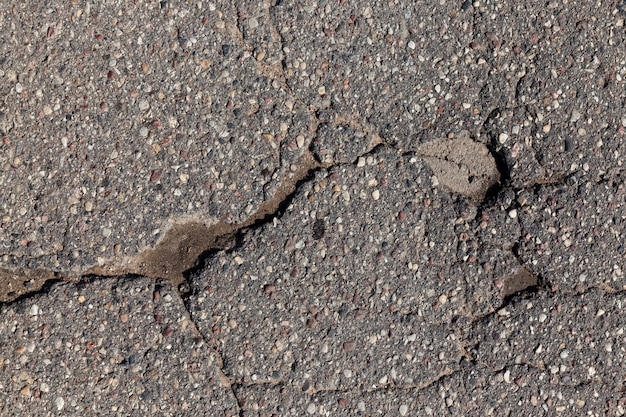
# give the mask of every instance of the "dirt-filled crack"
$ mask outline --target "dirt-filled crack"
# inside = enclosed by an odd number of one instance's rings
[[[237,237],[245,234],[248,229],[259,226],[272,220],[288,203],[301,182],[305,181],[320,166],[311,154],[306,154],[296,163],[297,170],[287,172],[273,199],[263,202],[255,213],[240,223],[209,223],[198,220],[175,223],[154,248],[148,248],[136,256],[120,262],[116,260],[104,265],[91,267],[78,276],[67,273],[46,270],[10,269],[0,269],[0,303],[11,302],[45,290],[53,283],[60,281],[79,282],[94,276],[112,276],[135,275],[156,279],[164,279],[170,282],[181,294],[185,294],[189,288],[186,277],[209,256],[215,251],[230,248],[236,243]]]

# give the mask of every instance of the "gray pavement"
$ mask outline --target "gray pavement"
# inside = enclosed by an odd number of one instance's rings
[[[24,416],[80,415],[434,415],[625,415],[622,305],[626,286],[624,155],[625,150],[626,5],[621,2],[436,1],[412,3],[385,1],[233,1],[40,2],[6,3],[0,12],[0,414]]]

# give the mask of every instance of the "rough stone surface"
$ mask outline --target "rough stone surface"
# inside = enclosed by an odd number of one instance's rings
[[[318,160],[323,164],[327,165],[341,163],[355,163],[360,156],[365,154],[373,148],[377,143],[376,138],[369,136],[345,123],[323,123],[318,127],[317,136],[313,140],[311,146],[311,150]]]
[[[539,186],[533,194],[521,193],[524,203],[520,217],[522,230],[522,237],[519,250],[521,259],[536,274],[543,277],[547,282],[565,291],[575,291],[580,292],[590,287],[598,287],[610,290],[625,290],[626,251],[624,243],[624,233],[626,198],[626,189],[622,177],[616,177],[612,179],[595,182],[582,181],[572,178],[564,184],[559,184],[552,186]]]
[[[13,29],[0,47],[0,136],[0,187],[11,189],[0,197],[2,257],[0,266],[7,268],[24,267],[79,272],[115,257],[119,261],[155,244],[173,223],[191,219],[207,222],[241,222],[254,213],[262,202],[271,199],[278,184],[302,151],[295,146],[281,152],[301,134],[310,138],[311,120],[305,107],[292,105],[295,99],[252,55],[248,48],[234,36],[236,14],[230,6],[174,6],[158,2],[140,2],[112,8],[109,4],[64,5],[52,16],[44,3],[31,3],[2,12],[2,25]]]
[[[108,414],[113,415],[465,415],[625,415],[623,374],[624,216],[625,93],[624,1],[448,1],[420,2],[295,0],[35,2],[8,2],[0,11],[0,293],[0,309],[0,415]],[[109,279],[86,273],[119,274]],[[146,278],[167,277],[174,285]],[[129,270],[145,277],[128,279]]]
[[[544,374],[546,384],[561,386],[578,387],[586,385],[611,387],[611,394],[618,395],[616,399],[623,397],[624,351],[622,347],[624,335],[624,321],[621,313],[625,300],[622,293],[607,295],[599,290],[591,290],[586,293],[574,296],[567,296],[544,293],[530,299],[519,299],[473,327],[467,343],[473,347],[469,351],[476,361],[498,371],[514,366],[525,365],[533,367]]]
[[[32,416],[94,414],[117,415],[139,414],[186,415],[236,415],[238,408],[226,379],[220,371],[220,359],[209,348],[197,332],[176,292],[168,285],[156,285],[149,279],[116,278],[96,280],[79,284],[56,284],[45,294],[34,296],[0,308],[0,411],[2,415],[27,415]]]
[[[276,415],[291,416],[314,415],[342,415],[351,416],[374,415],[401,417],[413,415],[428,416],[455,415],[471,416],[498,415],[528,415],[545,416],[565,414],[578,415],[601,415],[607,412],[616,415],[623,413],[623,396],[606,385],[582,385],[578,387],[549,382],[549,372],[527,365],[515,365],[495,372],[482,366],[470,366],[466,364],[461,372],[444,378],[421,390],[415,389],[389,388],[363,392],[358,390],[320,392],[312,395],[284,386],[247,386],[236,389],[242,408],[242,415],[265,417]]]
[[[420,159],[383,149],[367,156],[364,165],[342,165],[328,171],[320,170],[312,181],[303,185],[282,217],[246,235],[242,244],[232,250],[216,253],[191,280],[194,294],[188,304],[193,318],[205,336],[225,358],[225,372],[240,382],[285,382],[314,389],[343,389],[354,384],[370,387],[391,384],[402,386],[424,385],[455,369],[461,354],[454,332],[448,329],[453,321],[490,312],[501,303],[502,291],[496,282],[520,269],[514,257],[504,249],[475,249],[467,247],[467,236],[458,237],[454,229],[465,223],[456,211],[455,200],[451,194],[431,186],[432,173]],[[393,347],[402,345],[401,351],[394,352]]]

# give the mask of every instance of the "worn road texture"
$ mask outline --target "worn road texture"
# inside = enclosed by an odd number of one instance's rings
[[[626,413],[625,305],[626,301],[626,191],[623,162],[626,151],[626,3],[622,1],[369,0],[99,1],[0,1],[0,414],[4,416],[137,415],[182,416],[518,416],[620,416]]]

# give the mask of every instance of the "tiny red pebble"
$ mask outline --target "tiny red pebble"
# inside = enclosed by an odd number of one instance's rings
[[[161,124],[160,121],[155,119],[152,123],[152,126],[157,129],[160,129],[161,128]]]
[[[158,301],[160,298],[160,293],[157,291],[155,291],[153,295],[153,297],[154,301]]]
[[[128,320],[128,315],[126,314],[121,314],[120,317],[120,319],[122,323],[126,323]]]
[[[162,172],[157,170],[153,170],[151,173],[150,180],[152,182],[157,181],[160,177],[162,173]]]
[[[173,331],[171,327],[169,326],[168,326],[163,330],[162,335],[165,337],[169,336],[172,332]]]
[[[405,221],[406,219],[406,215],[402,210],[398,215],[398,219],[401,221]]]
[[[355,349],[356,345],[356,343],[354,342],[344,342],[342,346],[342,349],[345,351],[349,351]]]
[[[100,41],[104,39],[102,38],[104,38],[102,34],[97,34],[96,33],[95,38]]]
[[[55,30],[54,26],[49,26],[47,30],[47,37],[50,37],[54,36],[55,32]]]
[[[347,406],[348,403],[346,399],[342,397],[340,399],[339,397],[338,404],[342,406]]]
[[[107,109],[107,105],[106,102],[101,102],[100,105],[99,104],[101,110],[103,110],[103,111]]]
[[[113,80],[111,79],[115,78],[115,72],[111,70],[109,70],[107,74],[107,78],[110,80]]]

